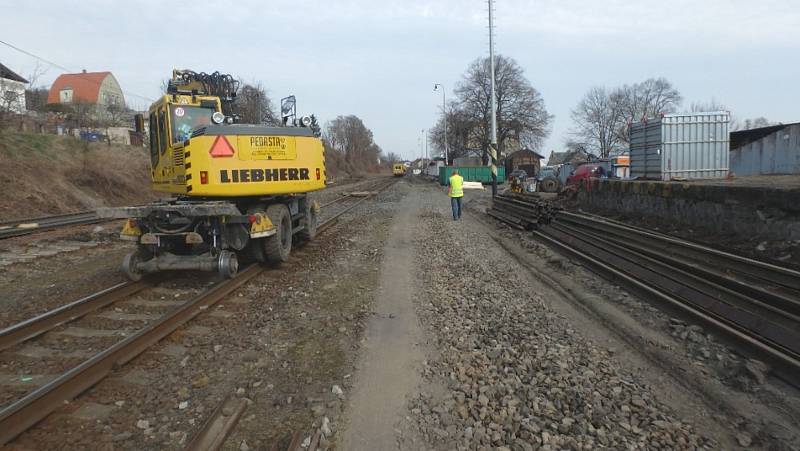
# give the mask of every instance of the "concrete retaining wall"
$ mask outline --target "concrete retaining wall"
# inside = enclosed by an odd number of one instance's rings
[[[586,211],[614,213],[649,217],[657,220],[689,226],[702,227],[722,233],[733,233],[745,239],[782,240],[800,240],[800,189],[794,188],[781,189],[768,187],[725,185],[709,185],[680,182],[658,182],[607,180],[595,179],[579,192],[577,198],[579,206]]]

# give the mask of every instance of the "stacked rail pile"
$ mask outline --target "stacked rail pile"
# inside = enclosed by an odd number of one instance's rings
[[[565,212],[559,216],[559,220],[534,234],[588,264],[594,271],[706,324],[739,343],[753,355],[771,365],[774,373],[796,386],[800,386],[800,282],[800,272],[793,269],[731,253],[597,216]]]
[[[492,207],[487,210],[487,214],[516,228],[523,230],[536,230],[540,225],[549,224],[561,208],[555,201],[546,199],[536,195],[511,193],[506,193],[494,197],[492,203]]]

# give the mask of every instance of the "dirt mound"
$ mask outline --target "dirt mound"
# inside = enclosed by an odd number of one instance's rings
[[[158,197],[150,188],[150,180],[147,150],[143,147],[90,143],[70,137],[4,131],[0,138],[0,220],[7,220],[91,209],[102,206],[118,206],[144,203]]]

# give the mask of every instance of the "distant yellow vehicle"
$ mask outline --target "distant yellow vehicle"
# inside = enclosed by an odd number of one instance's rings
[[[143,274],[168,270],[198,270],[217,271],[224,277],[233,277],[238,271],[238,255],[246,255],[255,260],[281,263],[288,259],[293,239],[311,240],[316,235],[318,207],[308,193],[325,188],[324,152],[314,116],[296,118],[293,95],[287,108],[293,112],[284,118],[294,117],[293,126],[274,126],[235,124],[235,116],[231,107],[239,84],[233,76],[217,73],[208,74],[175,69],[166,93],[151,105],[148,112],[152,185],[154,190],[173,194],[176,198],[143,206],[111,209],[102,216],[128,218],[120,237],[138,243],[138,250],[124,258],[123,269],[130,279],[139,280]],[[135,126],[138,132],[144,132],[144,117],[137,115]]]
[[[394,164],[393,165],[393,175],[399,177],[403,177],[406,173],[406,168],[404,164],[400,163],[396,163]]]

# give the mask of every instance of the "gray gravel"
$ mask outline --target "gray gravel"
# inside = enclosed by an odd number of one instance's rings
[[[698,427],[675,416],[665,405],[655,400],[647,384],[615,363],[613,349],[604,349],[587,340],[563,318],[549,311],[520,275],[507,271],[510,261],[469,216],[459,222],[450,221],[443,196],[428,196],[429,211],[423,215],[417,248],[420,285],[418,303],[419,315],[435,342],[430,345],[438,351],[424,368],[429,389],[411,402],[411,412],[425,438],[438,449],[491,449],[506,450],[611,448],[618,449],[678,449],[719,448],[716,443],[701,433]]]

